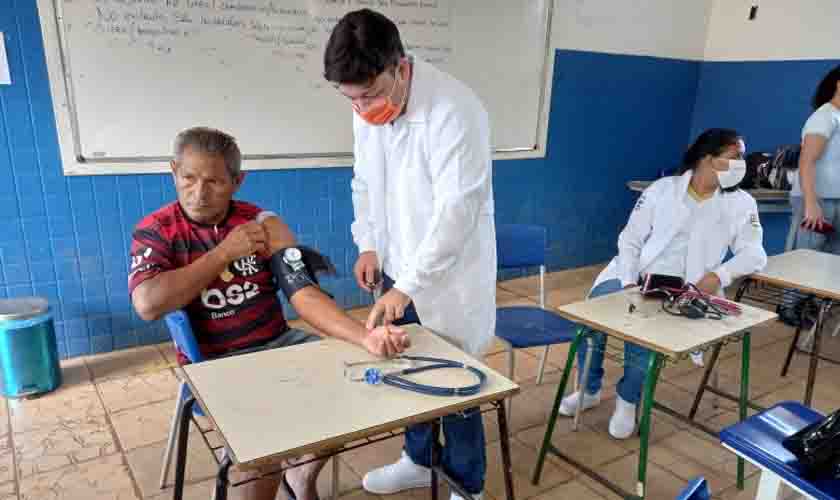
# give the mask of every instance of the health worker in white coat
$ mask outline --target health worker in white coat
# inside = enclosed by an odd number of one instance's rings
[[[384,294],[376,301],[367,320],[369,329],[381,321],[388,323],[420,322],[471,354],[479,357],[493,338],[495,325],[496,254],[489,117],[480,99],[466,85],[428,63],[406,54],[396,24],[377,12],[365,9],[348,13],[334,26],[324,55],[325,77],[352,103],[355,165],[351,186],[355,218],[351,230],[360,254],[353,271],[360,287],[371,292],[380,285]],[[441,456],[443,469],[471,495],[482,495],[486,467],[485,440],[480,412],[474,408],[443,419],[444,445]],[[430,485],[429,457],[433,438],[430,425],[413,425],[406,429],[403,456],[395,463],[367,473],[363,481],[364,489],[375,494],[386,494]]]
[[[762,229],[755,200],[751,195],[737,187],[745,175],[744,144],[735,130],[711,129],[702,133],[684,155],[680,174],[657,180],[640,196],[618,241],[618,254],[598,277],[589,296],[596,297],[634,286],[647,274],[661,274],[680,277],[706,293],[719,295],[737,278],[762,269],[766,263],[766,254],[762,244]],[[635,344],[626,343],[624,375],[617,385],[616,407],[609,423],[609,434],[618,439],[626,439],[635,432],[635,411],[641,395],[649,351]],[[583,410],[599,405],[603,375],[603,353],[606,340],[602,333],[595,336],[583,402]],[[580,397],[577,392],[563,399],[559,413],[573,417]],[[584,365],[586,348],[579,350],[579,367]],[[733,257],[724,261],[730,250]]]

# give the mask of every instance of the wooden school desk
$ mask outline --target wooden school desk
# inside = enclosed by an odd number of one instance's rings
[[[663,363],[667,360],[675,361],[685,358],[692,352],[725,342],[741,340],[743,344],[741,394],[739,401],[740,419],[746,418],[748,394],[749,352],[749,329],[776,318],[776,314],[744,304],[742,315],[726,317],[720,320],[706,319],[692,319],[670,315],[662,309],[658,299],[641,299],[638,289],[631,289],[559,307],[559,314],[582,325],[569,349],[568,356],[539,455],[533,479],[535,484],[539,481],[546,455],[549,451],[563,459],[625,498],[646,498],[646,473],[651,411],[654,407],[680,419],[686,418],[654,400],[655,389]],[[630,493],[582,464],[564,454],[550,443],[558,413],[574,363],[576,352],[583,341],[591,346],[593,331],[602,332],[609,336],[645,347],[652,353],[646,362],[646,374],[640,412],[640,443],[636,493]],[[738,462],[738,485],[743,486],[743,461]],[[592,350],[588,349],[583,373],[586,374]],[[630,303],[640,304],[634,312],[630,312]],[[579,387],[586,387],[585,377]]]
[[[739,287],[735,299],[737,301],[747,300],[767,305],[777,306],[787,302],[802,300],[810,296],[819,305],[814,332],[812,348],[807,353],[810,357],[809,369],[803,401],[807,407],[811,405],[818,363],[820,359],[837,363],[836,361],[822,357],[820,353],[822,332],[827,314],[840,300],[840,256],[804,249],[769,257],[767,267],[762,271],[748,276]],[[713,351],[697,393],[692,411],[692,417],[705,389],[732,400],[733,396],[708,385],[708,379],[718,358],[720,347],[716,347]],[[801,326],[797,328],[780,375],[785,377],[793,355],[798,350],[798,344],[801,332]]]
[[[478,395],[462,397],[444,397],[424,395],[382,384],[372,385],[347,380],[344,363],[376,359],[360,348],[339,340],[331,339],[184,366],[185,379],[198,402],[221,436],[226,452],[217,476],[216,500],[225,500],[227,491],[229,469],[233,464],[243,471],[311,453],[331,455],[377,441],[374,437],[389,433],[391,437],[399,435],[396,431],[410,424],[430,422],[436,437],[440,429],[439,418],[485,404],[493,404],[498,416],[507,500],[514,500],[513,495],[508,432],[503,400],[519,391],[517,385],[429,331],[417,325],[406,326],[412,344],[405,354],[441,358],[461,362],[479,369],[487,375],[487,381]],[[456,387],[475,384],[475,377],[464,370],[440,369],[408,376],[413,380],[432,385]],[[191,410],[194,401],[189,401],[184,411],[179,436],[174,499],[181,500],[183,491]],[[439,450],[436,446],[432,455],[432,482],[440,476],[467,498],[459,485],[454,485],[439,466]],[[430,495],[436,500],[438,489],[432,486]]]

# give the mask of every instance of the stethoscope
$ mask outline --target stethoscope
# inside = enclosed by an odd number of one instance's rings
[[[425,362],[430,364],[403,369],[396,372],[384,374],[380,369],[373,367],[365,369],[363,380],[370,385],[386,384],[401,389],[428,395],[439,396],[470,396],[478,393],[487,380],[486,374],[474,367],[458,362],[441,358],[418,356],[406,356],[397,357],[392,359]],[[419,383],[406,379],[401,376],[428,371],[437,369],[464,369],[476,376],[478,382],[471,385],[459,387],[443,387]]]
[[[441,396],[469,396],[477,394],[486,381],[487,377],[482,371],[474,367],[458,362],[441,358],[403,355],[392,359],[398,360],[417,361],[429,363],[425,365],[403,369],[392,373],[386,374],[376,367],[367,368],[364,372],[363,380],[370,385],[386,384],[401,389],[428,395]],[[402,377],[402,375],[408,375],[436,369],[464,369],[472,373],[479,380],[476,384],[460,387],[442,387],[418,383]],[[374,303],[382,296],[382,277],[377,272],[376,282],[371,284]]]

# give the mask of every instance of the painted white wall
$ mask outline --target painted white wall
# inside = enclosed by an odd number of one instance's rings
[[[643,55],[694,60],[702,60],[706,41],[707,26],[713,0],[642,0],[626,1],[604,0],[555,0],[553,18],[552,42],[555,48],[635,55]]]
[[[795,2],[788,0],[713,0],[713,4],[704,58],[709,61],[742,61],[820,59],[835,59],[840,57],[840,0],[803,0]],[[759,6],[756,20],[748,20],[749,9],[754,3]]]

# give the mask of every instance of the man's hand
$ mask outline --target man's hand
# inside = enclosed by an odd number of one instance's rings
[[[708,295],[713,295],[717,293],[721,286],[720,278],[713,272],[707,272],[703,277],[696,285],[699,290]]]
[[[410,341],[404,330],[392,325],[378,327],[369,332],[362,342],[363,347],[372,354],[381,357],[390,357],[402,353],[406,348],[410,346]]]
[[[402,318],[406,307],[411,303],[411,298],[394,287],[392,288],[376,302],[371,310],[367,319],[366,326],[368,330],[372,330],[381,322],[385,325],[390,325],[394,321]]]
[[[263,253],[267,251],[267,247],[268,237],[263,226],[255,221],[250,221],[234,228],[225,238],[218,247],[227,262],[231,262],[237,259],[257,253]]]
[[[266,250],[261,256],[268,258],[281,249],[296,245],[296,241],[294,235],[288,226],[279,216],[272,215],[264,217],[261,223],[267,236]]]
[[[372,292],[374,287],[378,284],[379,279],[378,260],[376,252],[372,251],[367,251],[360,254],[354,266],[354,275],[357,281],[358,286],[364,290]]]

